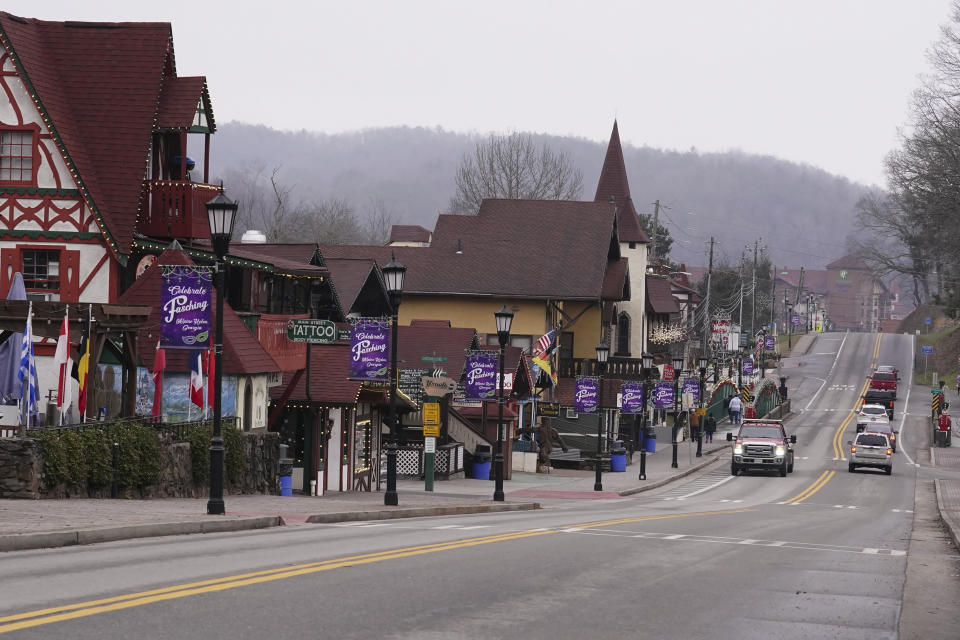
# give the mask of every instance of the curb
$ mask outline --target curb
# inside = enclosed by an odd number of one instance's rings
[[[703,457],[711,456],[711,458],[702,462],[674,475],[655,481],[643,486],[624,490],[619,492],[619,496],[628,496],[633,495],[658,488],[668,484],[676,480],[694,473],[717,461],[722,453],[723,449],[705,454],[704,453]]]
[[[259,529],[280,526],[283,521],[278,515],[227,520],[206,520],[121,526],[98,529],[86,529],[56,532],[4,535],[0,537],[0,552],[54,548],[140,538],[203,533],[215,533]]]
[[[934,479],[934,485],[937,501],[937,505],[941,520],[946,527],[955,548],[960,549],[960,533],[954,525],[951,518],[945,516],[945,508],[943,503],[942,494],[940,486],[941,479]]]
[[[307,517],[305,522],[315,524],[373,520],[387,520],[405,518],[456,515],[534,510],[542,508],[539,503],[531,502],[520,503],[457,505],[434,507],[417,507],[329,513],[312,515]]]

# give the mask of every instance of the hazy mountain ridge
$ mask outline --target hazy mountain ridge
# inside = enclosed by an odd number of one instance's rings
[[[624,145],[623,149],[633,201],[640,214],[652,212],[654,199],[665,205],[662,219],[675,239],[671,257],[693,264],[706,265],[705,239],[716,236],[715,261],[725,256],[735,259],[744,247],[759,237],[769,247],[774,263],[819,268],[845,253],[844,239],[854,226],[854,203],[871,189],[808,165],[735,151],[715,153],[682,152]],[[233,168],[259,164],[270,169],[279,165],[278,180],[290,187],[295,201],[316,201],[340,197],[360,209],[372,198],[382,200],[401,224],[418,224],[432,230],[438,214],[444,212],[454,191],[454,174],[462,159],[484,135],[423,128],[397,127],[336,134],[276,131],[263,126],[227,122],[212,138],[211,162],[213,175],[221,175]],[[593,199],[607,144],[581,138],[535,135],[536,140],[566,153],[583,174],[583,199]]]

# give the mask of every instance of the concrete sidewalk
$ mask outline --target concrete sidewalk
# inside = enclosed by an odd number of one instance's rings
[[[492,501],[494,483],[488,480],[460,479],[434,482],[434,492],[425,492],[423,480],[398,480],[399,506],[384,507],[382,493],[329,493],[321,497],[257,495],[225,495],[226,515],[206,516],[206,499],[104,500],[80,499],[25,501],[21,500],[0,500],[0,551],[48,548],[147,537],[246,530],[309,524],[538,509],[546,501],[612,499],[654,489],[708,466],[727,453],[726,431],[718,431],[712,444],[704,443],[700,459],[694,456],[697,443],[683,442],[678,445],[678,469],[671,468],[672,448],[661,444],[656,452],[647,455],[646,480],[638,480],[640,454],[635,454],[625,473],[605,472],[602,476],[603,492],[594,492],[595,473],[591,471],[554,469],[550,474],[513,473],[512,479],[504,482],[505,502]]]
[[[956,547],[960,550],[960,480],[937,478],[934,482],[937,504],[942,519]],[[931,447],[930,452],[931,465],[938,468],[954,471],[960,471],[960,447]]]

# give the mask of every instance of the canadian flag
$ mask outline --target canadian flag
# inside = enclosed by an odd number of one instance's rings
[[[60,423],[64,423],[71,403],[72,393],[70,372],[72,368],[72,361],[69,354],[69,330],[68,313],[65,313],[58,339],[54,358],[54,362],[58,369],[58,383],[57,406],[60,412]]]

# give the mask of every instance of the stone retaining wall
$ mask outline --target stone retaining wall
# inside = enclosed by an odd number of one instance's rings
[[[43,460],[39,441],[33,439],[3,438],[0,442],[0,498],[38,499],[43,498],[110,498],[110,488],[88,491],[86,487],[60,485],[49,487],[43,482]],[[278,468],[280,451],[278,433],[243,433],[245,454],[244,470],[239,478],[224,477],[224,492],[228,494],[279,494]],[[209,486],[195,486],[192,477],[192,451],[189,442],[164,442],[161,448],[161,468],[157,484],[139,490],[134,488],[121,488],[121,497],[144,498],[202,497],[208,494]],[[205,449],[198,454],[209,457],[209,450]]]

